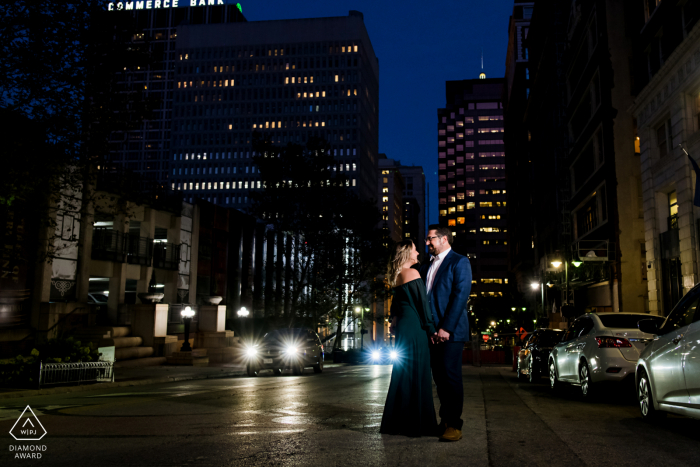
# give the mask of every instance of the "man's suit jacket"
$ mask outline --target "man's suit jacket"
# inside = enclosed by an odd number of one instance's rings
[[[471,265],[468,258],[450,250],[443,260],[433,280],[432,290],[428,294],[428,299],[437,329],[442,329],[451,333],[450,341],[465,342],[470,339],[468,317],[466,307],[470,294],[472,279]],[[427,287],[427,274],[431,264],[430,262],[421,266],[420,273]]]

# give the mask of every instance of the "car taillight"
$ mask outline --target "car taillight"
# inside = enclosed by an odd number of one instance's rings
[[[325,351],[324,350],[324,348],[322,344],[321,346],[321,352]]]
[[[626,339],[622,338],[608,337],[597,337],[595,338],[599,348],[617,348],[632,347],[631,343]]]

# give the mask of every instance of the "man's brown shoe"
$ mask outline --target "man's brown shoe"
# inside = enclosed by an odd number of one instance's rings
[[[445,432],[447,428],[447,426],[446,422],[442,422],[438,425],[437,432],[437,436],[442,436]]]
[[[462,435],[461,431],[451,427],[448,427],[445,431],[440,438],[441,440],[450,441],[457,441],[461,439]]]

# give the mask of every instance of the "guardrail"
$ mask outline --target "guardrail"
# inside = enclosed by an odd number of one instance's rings
[[[45,364],[41,361],[40,365],[39,384],[39,388],[50,385],[69,384],[81,384],[87,382],[114,382],[114,373],[113,362],[84,362],[62,363],[49,363]]]

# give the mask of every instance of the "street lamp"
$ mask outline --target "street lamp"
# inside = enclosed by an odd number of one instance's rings
[[[193,351],[189,343],[189,333],[190,323],[195,314],[194,310],[190,306],[186,306],[181,312],[181,315],[184,322],[185,328],[185,341],[181,347],[181,351]]]
[[[516,311],[516,307],[511,307],[511,309],[514,313]]]
[[[241,317],[248,317],[250,313],[245,307],[242,307],[237,313],[238,316]]]
[[[361,344],[361,350],[363,350],[364,332],[364,315],[363,311],[364,311],[362,307],[357,306],[356,308],[355,306],[355,312],[361,314],[360,320],[360,324]]]

